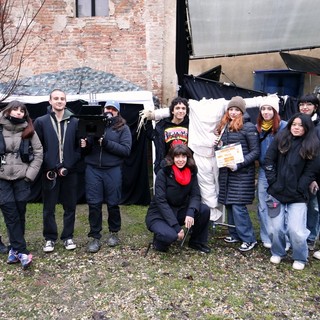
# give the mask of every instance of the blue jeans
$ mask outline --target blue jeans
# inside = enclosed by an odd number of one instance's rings
[[[310,233],[306,226],[307,214],[307,205],[304,203],[292,203],[288,204],[280,204],[280,212],[278,216],[270,219],[269,230],[269,236],[272,242],[271,253],[276,256],[284,257],[286,254],[285,248],[286,244],[286,234],[289,237],[292,249],[292,256],[293,260],[305,263],[307,262],[308,254],[307,238]]]
[[[313,242],[318,238],[320,226],[319,211],[320,194],[319,192],[315,195],[311,194],[310,197],[307,207],[307,228],[309,229],[310,233],[308,240]]]
[[[228,227],[230,236],[238,240],[249,243],[256,242],[256,240],[251,220],[246,205],[238,204],[233,204],[231,205],[226,205],[228,221],[228,224],[235,225],[235,227]]]
[[[268,212],[268,208],[266,203],[266,199],[268,195],[267,191],[268,185],[267,179],[265,173],[265,171],[261,168],[259,168],[258,179],[258,216],[260,223],[260,237],[262,242],[265,243],[270,243],[271,245],[271,241],[268,234],[268,223],[269,219]]]

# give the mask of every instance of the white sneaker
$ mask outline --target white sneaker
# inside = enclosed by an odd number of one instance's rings
[[[313,255],[313,257],[319,260],[320,260],[320,251],[315,251]]]
[[[271,243],[263,242],[263,247],[267,248],[271,248],[272,244],[271,246]]]
[[[273,255],[272,257],[271,255],[270,261],[271,263],[278,264],[280,263],[282,258],[279,256],[277,256]]]
[[[76,247],[76,245],[73,241],[73,239],[68,239],[64,241],[64,245],[66,250],[74,250]]]
[[[48,240],[43,248],[43,251],[47,253],[50,252],[54,251],[55,242],[50,240]]]
[[[299,261],[294,261],[293,265],[292,266],[293,269],[298,270],[303,270],[305,266],[305,264]]]

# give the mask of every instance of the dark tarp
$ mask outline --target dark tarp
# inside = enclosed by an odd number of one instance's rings
[[[231,85],[227,85],[220,82],[215,81],[201,78],[190,75],[185,75],[183,85],[179,93],[182,96],[188,99],[201,100],[202,98],[213,99],[224,98],[230,100],[234,96],[240,96],[244,98],[251,98],[257,96],[265,95],[267,94],[262,92],[246,89]],[[258,108],[251,108],[247,111],[250,116],[252,122],[255,123],[259,110]]]
[[[193,75],[185,75],[183,85],[179,92],[180,95],[188,99],[201,100],[202,98],[213,99],[224,98],[230,100],[234,96],[238,95],[244,98],[250,98],[267,95],[267,93],[243,88],[232,85],[227,85],[223,83],[192,76]],[[285,120],[289,119],[293,114],[297,112],[297,103],[298,99],[294,98],[288,97],[285,103],[282,97],[280,97],[279,113],[282,119]],[[251,121],[255,123],[259,112],[259,108],[250,108],[246,110],[250,116]]]
[[[136,131],[139,117],[139,111],[143,109],[143,104],[133,104],[121,103],[121,114],[126,120],[132,134],[132,150],[129,158],[125,159],[123,170],[123,186],[121,204],[130,205],[128,204],[144,205],[148,205],[151,199],[149,181],[148,163],[147,156],[148,148],[147,129],[142,128],[138,139]],[[80,161],[78,168],[79,175],[78,192],[78,197],[79,203],[84,203],[85,201],[84,161]],[[42,102],[44,103],[32,104],[26,104],[32,120],[42,115],[46,114],[47,110],[48,102]],[[39,176],[32,187],[32,196],[30,201],[36,202],[41,201],[41,182]],[[76,114],[77,114],[83,104],[89,104],[85,101],[79,100],[77,101],[67,102],[67,108]],[[100,103],[104,106],[104,101]],[[151,123],[146,125],[152,125]]]
[[[221,70],[222,72],[222,67],[223,66],[219,65],[200,74],[197,77],[210,80],[218,81],[220,80]]]
[[[283,60],[289,69],[293,71],[296,71],[304,73],[310,73],[318,75],[320,75],[320,59],[301,55],[291,54],[283,52],[280,52],[280,55]]]

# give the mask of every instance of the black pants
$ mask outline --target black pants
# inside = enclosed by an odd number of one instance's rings
[[[207,244],[208,238],[208,231],[210,215],[210,210],[208,206],[204,204],[201,204],[200,211],[195,213],[195,218],[194,224],[190,238],[189,243],[200,244]],[[166,250],[173,242],[177,240],[177,231],[173,227],[169,226],[165,220],[159,219],[153,223],[150,227],[150,231],[154,233],[154,240],[157,247],[162,250]],[[185,209],[184,211],[178,212],[178,220],[181,227],[184,223],[186,213]]]
[[[10,243],[10,247],[15,251],[22,253],[28,254],[29,252],[26,247],[26,242],[24,237],[25,229],[25,218],[27,201],[26,201],[30,193],[30,183],[21,179],[19,180],[8,181],[4,180],[0,180],[0,207],[2,211],[6,225],[8,233]]]
[[[77,173],[70,173],[64,177],[59,176],[53,181],[47,179],[46,174],[44,174],[42,178],[43,186],[43,235],[46,240],[56,241],[58,238],[58,234],[57,225],[55,217],[55,207],[59,201],[62,205],[64,210],[63,221],[63,229],[61,235],[61,240],[71,239],[73,236],[75,221],[75,215],[77,200]]]
[[[121,228],[121,218],[119,204],[121,198],[122,180],[122,174],[120,166],[107,168],[97,168],[87,164],[86,171],[86,197],[89,208],[89,218],[90,230],[87,237],[92,237],[97,239],[101,239],[102,221],[102,207],[103,203],[107,203],[108,213],[108,226],[110,232],[118,232]]]
[[[101,238],[102,224],[102,204],[89,204],[89,218],[90,230],[88,234],[88,237],[99,239]],[[108,221],[109,231],[112,232],[117,232],[120,230],[121,226],[121,219],[120,210],[119,206],[113,206],[107,205],[108,211]]]

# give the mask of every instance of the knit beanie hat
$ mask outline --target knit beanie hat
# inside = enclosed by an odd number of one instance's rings
[[[245,101],[242,97],[238,96],[234,96],[229,102],[227,106],[226,111],[230,108],[232,107],[236,107],[240,109],[242,113],[245,113],[246,109],[246,105]]]
[[[279,98],[276,94],[272,94],[265,97],[264,96],[260,105],[260,110],[262,106],[270,106],[279,113]]]

